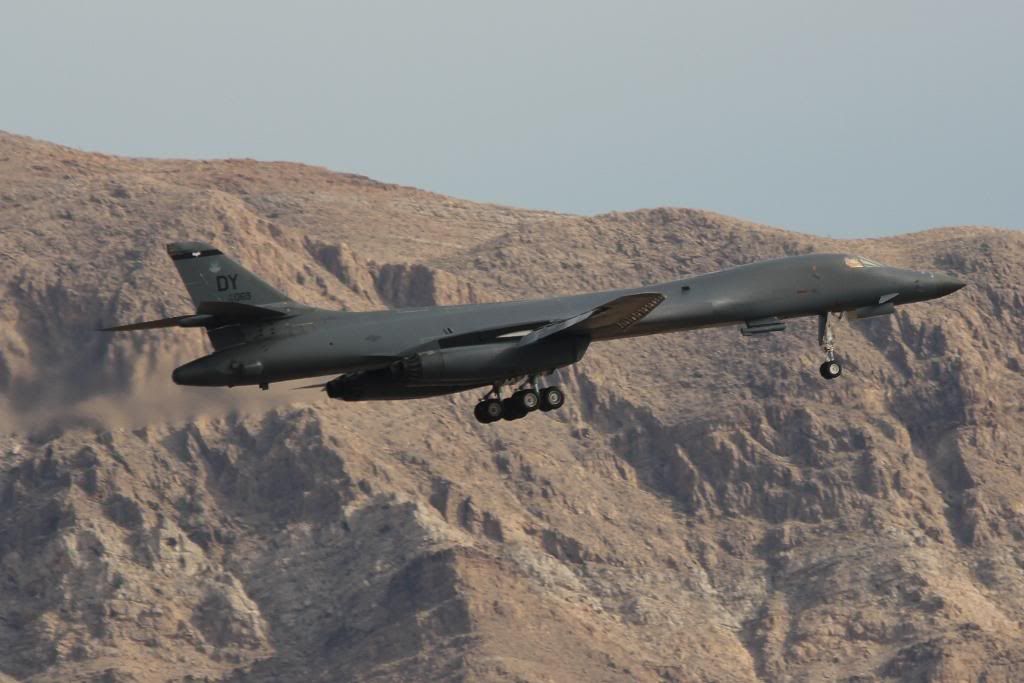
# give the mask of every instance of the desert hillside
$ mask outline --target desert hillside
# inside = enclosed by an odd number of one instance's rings
[[[1024,681],[1024,233],[980,227],[946,228],[892,238],[843,242],[798,234],[696,210],[659,209],[585,217],[475,203],[293,163],[128,159],[87,153],[0,132],[0,680],[164,681],[168,679],[366,681]],[[814,320],[798,321],[770,339],[744,339],[735,328],[595,344],[580,365],[560,373],[568,404],[560,411],[483,427],[470,416],[476,395],[392,403],[346,404],[309,390],[187,389],[171,384],[170,369],[209,350],[201,330],[164,330],[128,335],[97,334],[98,325],[190,313],[190,304],[162,245],[181,238],[211,241],[299,301],[349,310],[522,298],[650,283],[778,255],[824,250],[852,251],[891,264],[953,272],[970,286],[944,299],[837,326],[843,378],[821,380]]]

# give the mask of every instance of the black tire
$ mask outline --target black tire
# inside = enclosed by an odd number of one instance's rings
[[[485,411],[485,407],[486,401],[481,401],[476,404],[473,412],[475,419],[479,422],[485,424],[491,421],[488,417]]]
[[[481,401],[478,405],[480,414],[484,419],[480,421],[486,423],[492,423],[502,419],[504,412],[503,401],[494,398]],[[476,416],[476,409],[474,413]]]
[[[511,397],[502,400],[502,418],[508,421],[511,421],[521,419],[526,416],[527,412],[521,406],[515,397]]]
[[[837,378],[842,374],[842,366],[838,361],[834,360],[830,361],[827,361],[820,366],[820,373],[824,379],[831,380]]]
[[[555,386],[545,388],[541,393],[540,398],[540,410],[545,412],[555,410],[564,405],[564,394],[559,387]]]
[[[516,391],[512,397],[521,411],[525,414],[538,409],[540,404],[540,398],[536,390],[530,389]]]

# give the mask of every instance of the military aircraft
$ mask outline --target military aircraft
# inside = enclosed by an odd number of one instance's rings
[[[819,373],[828,380],[839,377],[843,369],[835,354],[833,321],[842,317],[863,318],[892,314],[897,306],[946,296],[965,285],[949,275],[888,267],[873,260],[848,254],[807,254],[762,261],[652,286],[534,300],[365,312],[331,311],[296,303],[209,244],[191,241],[167,244],[167,250],[195,305],[194,314],[105,328],[106,332],[174,327],[205,328],[215,352],[174,369],[171,379],[179,385],[224,386],[257,385],[266,390],[271,383],[339,373],[338,377],[321,385],[329,397],[348,401],[422,398],[490,387],[473,412],[480,423],[519,419],[534,411],[560,409],[566,397],[557,385],[542,387],[539,379],[581,360],[591,342],[733,324],[746,336],[758,336],[784,330],[786,318],[817,316],[818,342],[825,356]]]

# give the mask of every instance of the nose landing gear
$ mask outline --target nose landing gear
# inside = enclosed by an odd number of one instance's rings
[[[833,379],[839,377],[842,373],[842,369],[841,364],[837,361],[826,361],[819,368],[821,375],[826,379]]]
[[[823,378],[830,380],[839,377],[842,373],[842,367],[835,355],[835,340],[833,331],[831,314],[825,313],[818,316],[818,341],[825,354],[825,362],[820,366],[819,371]],[[842,312],[836,315],[837,320],[842,317]]]

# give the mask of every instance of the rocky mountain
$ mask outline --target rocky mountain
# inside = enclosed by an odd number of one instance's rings
[[[694,210],[662,209],[584,217],[479,204],[287,162],[127,160],[0,133],[0,680],[463,681],[1024,681],[1024,296],[1024,233],[977,227],[946,228],[892,238],[843,242],[794,233]],[[792,322],[787,332],[757,341],[726,328],[594,345],[581,364],[559,374],[568,396],[565,409],[515,422],[479,426],[470,415],[476,395],[393,403],[343,404],[314,391],[180,388],[169,382],[170,368],[208,350],[199,330],[161,330],[133,335],[97,334],[99,324],[183,314],[192,310],[162,245],[179,238],[212,241],[298,300],[349,310],[521,298],[649,283],[784,254],[841,249],[893,264],[954,272],[970,285],[954,295],[879,318],[838,325],[842,380],[821,381],[813,320]]]

